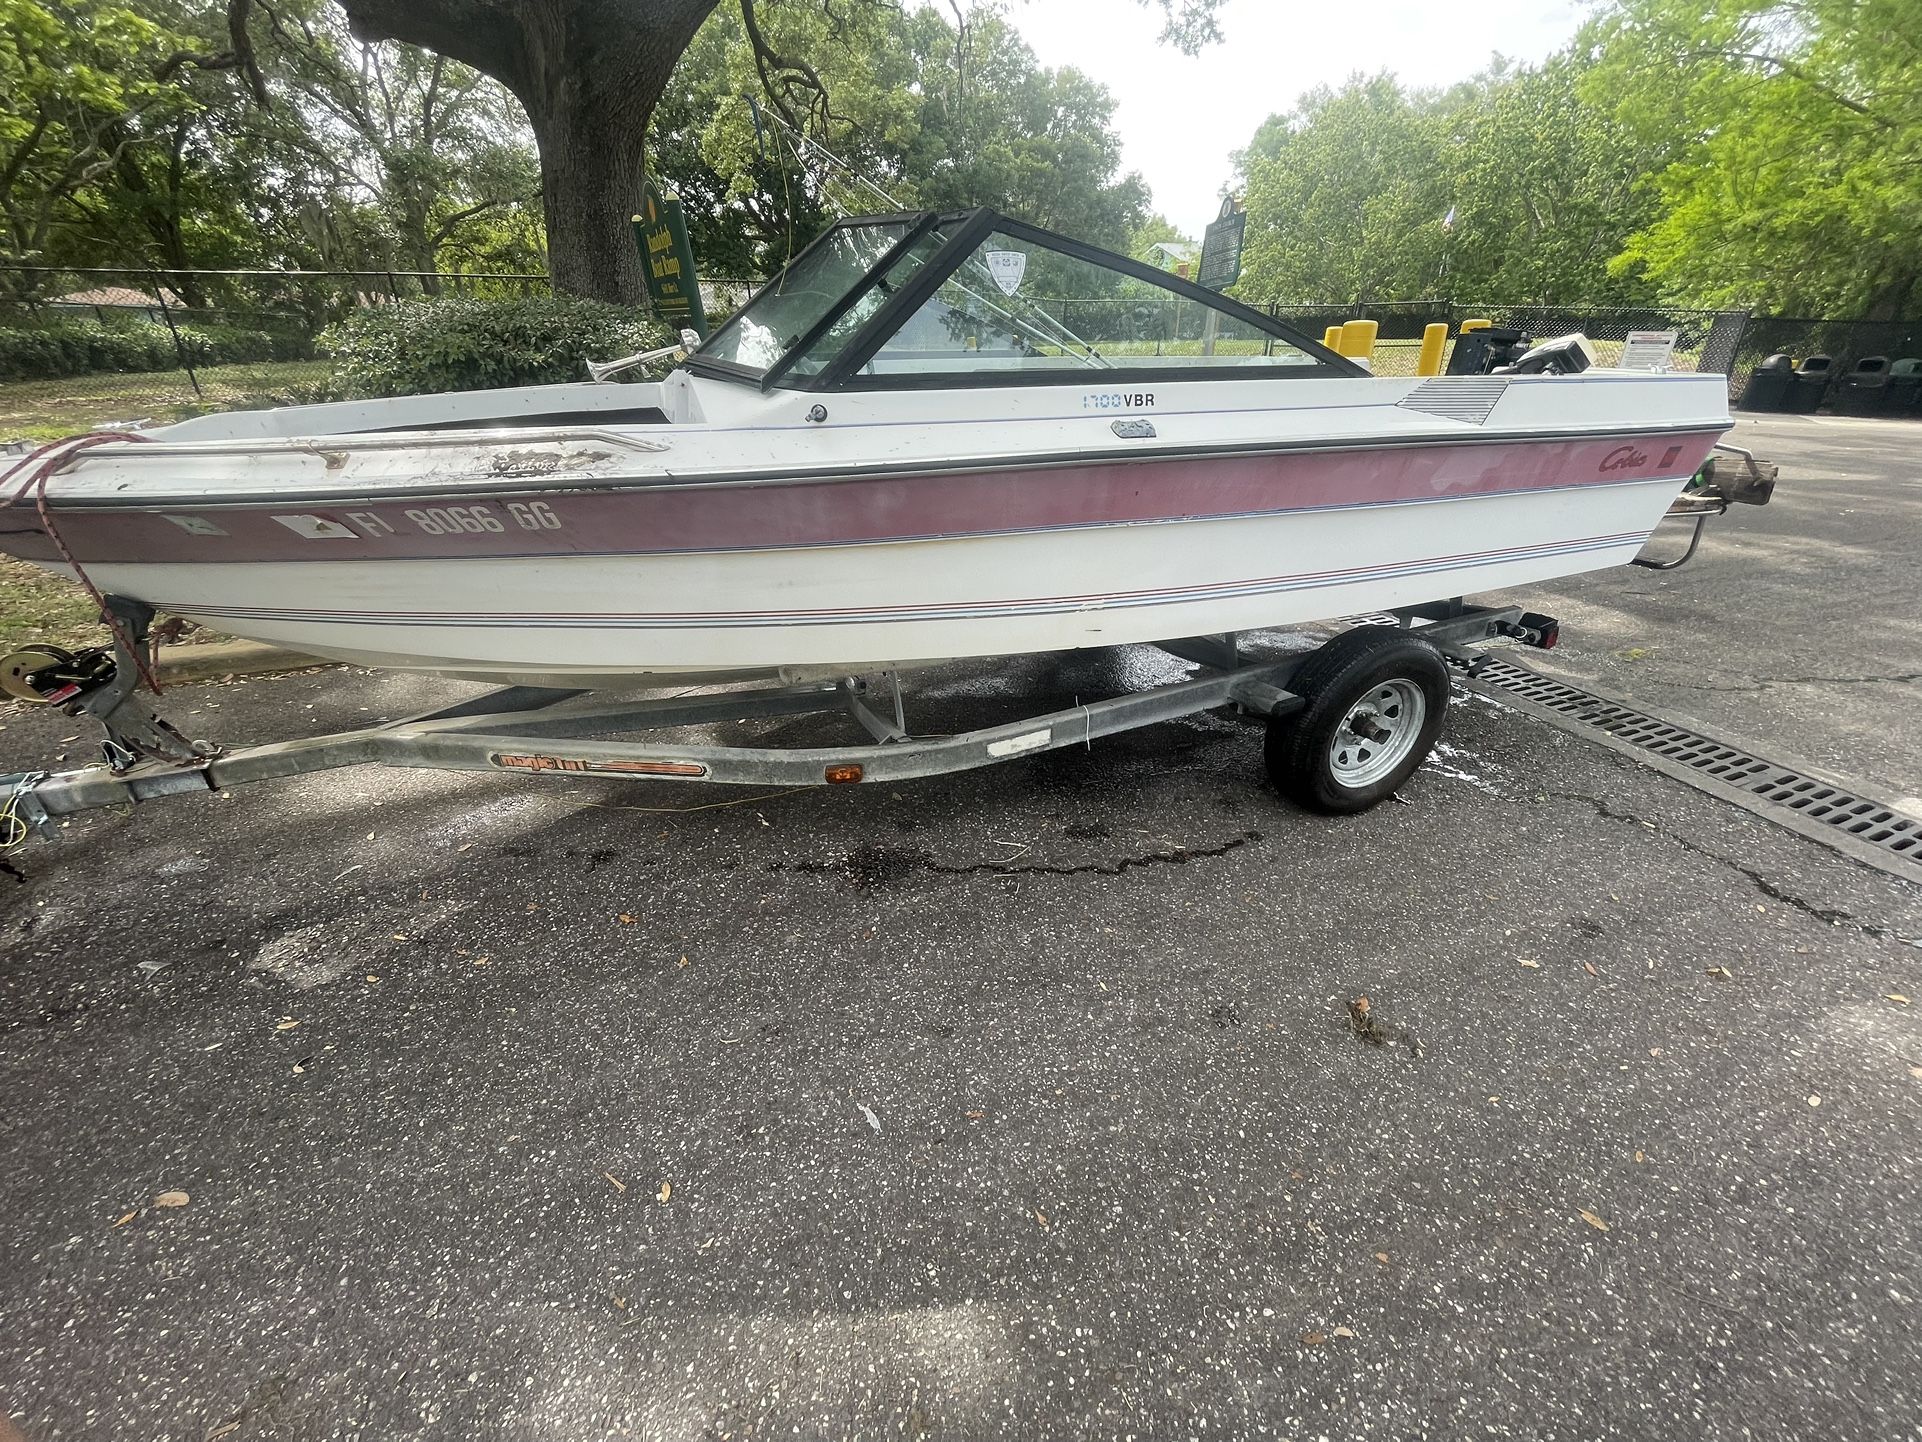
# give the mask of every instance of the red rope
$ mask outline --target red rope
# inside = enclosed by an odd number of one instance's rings
[[[9,499],[10,506],[23,502],[31,491],[36,514],[42,529],[98,607],[101,620],[107,625],[121,651],[131,657],[144,683],[156,696],[162,691],[144,648],[137,646],[107,604],[106,598],[68,547],[54,523],[45,490],[51,477],[67,467],[78,453],[95,445],[125,441],[142,442],[149,438],[134,432],[93,432],[48,443],[36,449],[6,474],[8,481],[23,470],[28,477]]]

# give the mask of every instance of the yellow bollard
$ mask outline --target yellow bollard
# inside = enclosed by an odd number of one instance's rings
[[[1417,377],[1431,377],[1441,374],[1448,331],[1446,323],[1433,323],[1424,327],[1422,339],[1417,361],[1416,372]]]
[[[1339,325],[1331,325],[1324,330],[1323,343],[1327,348],[1339,351],[1343,327]]]
[[[1458,333],[1463,334],[1476,330],[1491,328],[1491,322],[1486,319],[1468,319],[1461,323]]]
[[[1372,355],[1378,332],[1378,322],[1371,320],[1350,320],[1341,327],[1340,342],[1338,346],[1340,353],[1349,358],[1372,364]]]

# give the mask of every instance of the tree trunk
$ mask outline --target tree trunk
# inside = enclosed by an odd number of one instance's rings
[[[631,100],[590,98],[564,88],[553,104],[529,107],[540,155],[550,275],[557,292],[639,304],[646,299],[644,272],[629,220],[641,209],[645,166],[644,138],[651,97],[644,107]]]
[[[136,200],[139,218],[151,237],[157,257],[166,269],[165,280],[188,308],[199,309],[207,302],[198,278],[191,273],[193,262],[188,252],[182,221],[182,191],[185,175],[184,149],[188,129],[184,122],[176,126],[170,138],[168,162],[159,192],[149,183],[138,148],[130,144],[122,148],[115,162],[119,182]]]
[[[414,43],[467,64],[508,85],[526,109],[539,146],[551,277],[558,291],[636,304],[645,298],[644,272],[628,223],[641,206],[647,123],[678,59],[719,0],[342,0],[356,35]]]

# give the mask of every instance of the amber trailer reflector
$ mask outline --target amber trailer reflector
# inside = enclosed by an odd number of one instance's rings
[[[843,763],[826,766],[824,773],[825,781],[829,784],[843,784],[860,782],[863,778],[863,768],[860,764]]]

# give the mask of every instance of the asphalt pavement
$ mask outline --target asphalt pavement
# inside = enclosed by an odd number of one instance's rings
[[[1459,694],[1443,748],[1390,805],[1336,821],[1278,802],[1260,774],[1258,726],[1216,714],[940,781],[766,795],[641,783],[357,769],[99,815],[15,854],[0,896],[0,1411],[29,1442],[58,1439],[1141,1438],[1850,1438],[1915,1436],[1922,1410],[1922,891],[1517,711]],[[1568,625],[1568,649],[1535,661],[1759,738],[1911,797],[1922,790],[1913,678],[1918,660],[1916,431],[1784,422],[1777,505],[1728,518],[1695,566],[1665,577],[1623,570],[1529,596]],[[399,714],[470,688],[333,670],[177,690],[169,714],[221,739],[265,740]],[[944,678],[910,718],[933,731],[1154,677],[1161,662],[1128,653],[1022,663],[993,682]],[[0,717],[6,766],[84,755],[67,718],[17,709]],[[1350,1004],[1365,995],[1381,1046],[1356,1033]]]
[[[1753,742],[1764,754],[1783,751],[1865,781],[1922,815],[1922,578],[1922,427],[1906,422],[1827,416],[1743,416],[1727,439],[1781,465],[1783,480],[1767,507],[1739,506],[1712,523],[1698,556],[1676,572],[1607,571],[1528,591],[1526,600],[1564,620],[1566,645],[1530,663],[1542,670],[1664,712],[1697,717]],[[1651,556],[1679,555],[1687,531],[1677,522],[1671,535],[1650,546]]]

